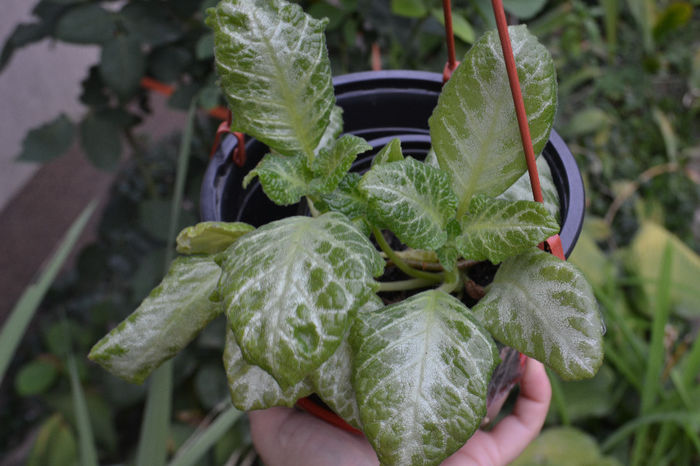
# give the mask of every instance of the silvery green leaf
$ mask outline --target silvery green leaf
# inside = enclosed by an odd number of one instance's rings
[[[485,33],[470,50],[444,87],[435,110],[429,121],[432,142],[440,167],[451,174],[453,187],[458,199],[458,211],[460,215],[467,211],[472,195],[480,193],[494,197],[502,193],[524,173],[526,168],[515,112],[498,35],[495,30]],[[556,108],[556,80],[554,63],[549,53],[524,26],[511,26],[509,30],[535,152],[539,154],[548,140]]]
[[[372,166],[394,162],[403,160],[404,158],[401,147],[400,139],[394,138],[379,151],[373,159],[371,164]]]
[[[458,260],[461,255],[456,245],[456,240],[462,233],[461,227],[459,223],[456,219],[451,219],[446,226],[447,237],[448,236],[446,243],[436,251],[437,256],[441,265],[448,271],[452,271],[455,269]]]
[[[352,329],[351,342],[355,359],[353,381],[364,432],[383,464],[437,464],[462,446],[479,426],[486,411],[486,396],[488,383],[498,359],[496,347],[488,334],[459,300],[442,291],[432,290],[420,293],[400,302],[371,313],[358,313]]]
[[[537,165],[541,188],[545,207],[550,214],[560,223],[560,203],[557,190],[553,180],[551,170],[545,158],[541,156],[537,160]],[[513,201],[522,200],[532,200],[533,196],[532,189],[528,173],[526,171],[519,179],[497,198],[501,199],[505,199]]]
[[[352,219],[365,216],[367,212],[367,201],[362,193],[358,189],[358,185],[362,176],[352,172],[346,174],[341,180],[337,188],[333,192],[319,195],[320,201],[318,207],[327,211],[332,210],[342,213]]]
[[[241,238],[228,249],[222,264],[223,271],[219,287],[229,321],[246,360],[261,367],[273,376],[283,388],[296,384],[333,354],[345,333],[350,314],[357,310],[378,286],[372,277],[383,273],[384,262],[370,241],[342,214],[332,212],[316,217],[291,217],[267,224]]]
[[[341,180],[350,168],[357,155],[371,149],[371,146],[362,138],[352,135],[345,135],[339,139],[328,149],[321,150],[314,160],[311,166],[314,177],[312,184],[312,189],[317,192],[324,193],[328,193],[334,191]]]
[[[322,137],[314,151],[317,156],[321,151],[331,147],[341,133],[343,128],[343,111],[341,107],[335,106],[332,110],[330,116],[329,123]]]
[[[534,248],[528,252],[504,261],[498,270],[486,294],[473,309],[474,314],[499,341],[541,361],[552,368],[566,381],[592,377],[600,366],[603,358],[602,339],[602,324],[597,304],[590,285],[575,266],[538,249]]]
[[[215,8],[208,10],[207,24],[215,31],[215,57],[221,85],[233,113],[232,128],[255,137],[274,150],[287,155],[302,155],[311,161],[328,126],[335,105],[329,60],[323,31],[328,20],[317,20],[304,13],[300,6],[279,0],[222,0]]]
[[[446,224],[455,215],[456,205],[456,198],[449,186],[449,179],[447,173],[419,162],[410,157],[403,160],[375,166],[365,174],[358,187],[368,199],[370,220],[389,229],[404,243],[410,247],[420,249],[438,249],[447,239]]]
[[[283,390],[276,380],[268,373],[259,367],[246,362],[236,341],[233,333],[228,327],[226,337],[226,342],[223,359],[233,405],[238,409],[244,411],[266,409],[275,406],[285,406],[292,407],[298,399],[310,395],[313,391],[310,382],[305,379]]]
[[[353,356],[347,336],[332,356],[309,376],[315,391],[330,408],[352,426],[361,430],[361,422],[355,394],[352,384]],[[375,295],[358,310],[358,314],[374,311],[384,307],[382,300]]]
[[[436,168],[440,168],[439,161],[438,163],[437,157],[433,148],[431,147],[424,161],[425,164]]]
[[[469,210],[460,220],[462,233],[455,241],[456,246],[463,257],[473,260],[482,260],[487,259],[495,264],[502,262],[506,258],[522,253],[553,235],[559,232],[559,225],[542,204],[532,201],[512,201],[500,199],[495,199],[482,195],[476,195],[471,200]]]
[[[309,193],[313,175],[307,167],[305,157],[299,155],[287,156],[272,152],[265,155],[255,168],[248,173],[243,181],[244,189],[255,176],[259,177],[264,192],[272,201],[279,205],[288,205],[298,203],[301,198]]]
[[[160,283],[131,315],[97,343],[90,352],[89,358],[98,363],[114,374],[135,383],[141,383],[156,368],[183,348],[212,320],[224,310],[216,303],[210,302],[208,298],[217,285],[221,270],[211,258],[199,256],[179,257],[173,261],[167,274]]]
[[[224,250],[239,238],[245,234],[255,229],[253,226],[242,222],[219,222],[209,221],[207,222],[202,222],[184,229],[177,235],[177,251],[182,254],[212,254],[220,252]]]

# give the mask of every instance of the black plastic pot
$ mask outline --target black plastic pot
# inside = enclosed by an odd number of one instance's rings
[[[428,120],[435,106],[442,87],[442,74],[412,71],[380,71],[358,73],[335,77],[334,82],[337,104],[344,109],[344,132],[363,136],[374,149],[360,156],[352,168],[360,172],[369,169],[372,158],[389,140],[399,137],[404,154],[423,160],[430,148]],[[305,215],[308,210],[305,203],[285,207],[277,206],[265,196],[257,179],[246,189],[242,189],[242,179],[268,151],[265,145],[253,138],[246,142],[246,163],[241,168],[233,164],[231,155],[237,144],[236,137],[228,135],[221,143],[209,165],[203,181],[200,202],[202,221],[242,221],[257,226],[292,215]],[[559,194],[562,225],[560,235],[565,255],[570,255],[582,228],[585,201],[582,178],[574,159],[566,145],[556,132],[552,132],[543,154],[549,165]],[[502,362],[493,374],[488,393],[489,417],[493,418],[507,395],[522,373],[524,358],[511,348],[504,347],[501,351]],[[353,429],[315,404],[320,401],[303,400],[305,408],[320,417],[349,430]]]
[[[442,87],[442,74],[425,72],[399,70],[355,73],[336,77],[334,81],[337,103],[344,111],[344,131],[364,137],[373,146],[373,151],[360,157],[355,163],[355,169],[361,171],[368,168],[373,155],[392,138],[400,137],[404,152],[417,158],[424,158],[430,147],[428,120],[435,106]],[[242,179],[267,152],[267,146],[251,138],[246,144],[247,161],[243,167],[234,166],[230,156],[237,143],[236,138],[229,134],[223,140],[208,166],[201,189],[200,208],[202,220],[243,221],[258,226],[283,217],[306,213],[306,205],[279,207],[263,195],[260,184],[255,180],[246,190],[241,187]],[[552,132],[543,154],[549,165],[559,194],[562,225],[560,235],[565,255],[569,256],[576,242],[582,227],[585,205],[584,189],[580,172],[567,146],[556,132]]]

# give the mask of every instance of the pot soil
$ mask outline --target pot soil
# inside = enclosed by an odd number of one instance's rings
[[[368,169],[375,154],[392,139],[399,137],[404,154],[423,160],[431,148],[428,121],[437,102],[442,86],[442,74],[400,70],[354,73],[334,78],[336,102],[343,109],[344,131],[365,138],[373,149],[361,155],[352,166],[354,171],[362,172]],[[201,221],[239,221],[259,226],[275,220],[294,215],[308,215],[306,203],[279,207],[265,196],[257,179],[244,190],[241,181],[269,150],[265,145],[254,139],[246,141],[246,161],[241,168],[232,163],[231,155],[238,144],[236,137],[230,134],[224,138],[211,159],[203,180],[200,201]],[[553,130],[542,154],[550,168],[560,202],[561,227],[560,236],[563,249],[567,258],[572,251],[582,228],[585,205],[583,184],[580,172],[570,151],[559,135]],[[504,346],[501,350],[502,363],[495,370],[489,387],[487,401],[488,409],[487,420],[495,415],[510,391],[520,378],[525,360],[517,351]],[[318,416],[348,430],[355,430],[331,413],[323,410],[322,403],[317,397],[312,397],[313,405],[307,399],[302,405]],[[470,273],[477,288],[491,282],[496,267],[487,262],[478,265]],[[476,302],[466,296],[465,301],[468,305]]]

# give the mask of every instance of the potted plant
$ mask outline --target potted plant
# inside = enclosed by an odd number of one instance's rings
[[[244,186],[257,178],[263,191],[276,205],[292,206],[292,215],[257,227],[243,222],[205,222],[183,230],[178,238],[178,257],[166,276],[133,314],[95,345],[89,356],[114,373],[134,382],[142,382],[155,367],[175,354],[215,317],[224,312],[229,322],[224,360],[234,405],[245,410],[292,404],[314,392],[345,420],[364,432],[383,464],[437,464],[465,443],[485,416],[488,383],[499,359],[495,339],[547,364],[565,379],[592,377],[602,361],[602,324],[590,286],[575,267],[537,248],[538,244],[561,229],[554,215],[538,202],[498,198],[521,178],[525,170],[495,35],[489,32],[474,45],[443,89],[429,121],[432,149],[424,161],[404,155],[400,138],[390,139],[374,156],[364,174],[349,171],[357,157],[373,148],[358,134],[342,134],[342,109],[336,105],[323,33],[325,22],[306,16],[299,6],[280,1],[225,0],[209,12],[208,23],[215,31],[217,64],[222,86],[234,116],[233,125],[271,149],[243,179]],[[549,138],[556,105],[556,81],[551,57],[524,26],[511,29],[536,152],[542,151]],[[478,302],[464,285],[485,260],[500,266]],[[387,292],[395,302],[384,302]]]

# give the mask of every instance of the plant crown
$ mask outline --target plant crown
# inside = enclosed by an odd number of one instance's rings
[[[499,358],[493,338],[541,361],[569,381],[593,376],[602,362],[602,324],[591,288],[576,267],[538,249],[537,244],[559,231],[557,195],[545,162],[540,164],[547,203],[520,200],[530,187],[497,33],[488,32],[473,45],[443,90],[429,123],[434,152],[423,162],[403,154],[398,138],[380,149],[366,174],[348,172],[357,156],[372,149],[361,137],[342,133],[342,110],[336,106],[324,33],[326,21],[311,18],[297,5],[278,0],[224,0],[209,11],[207,23],[215,32],[215,54],[221,85],[233,113],[233,129],[247,133],[268,145],[271,150],[245,179],[246,186],[257,176],[267,196],[279,205],[295,204],[305,198],[315,216],[286,218],[255,228],[243,223],[205,222],[185,229],[178,237],[178,250],[182,255],[136,311],[95,345],[89,357],[120,377],[140,384],[160,363],[172,357],[222,312],[228,319],[224,364],[234,405],[242,411],[294,405],[299,398],[315,393],[350,424],[363,430],[383,464],[438,464],[463,445],[478,427],[485,415],[487,386]],[[509,28],[536,153],[541,153],[548,139],[556,108],[556,77],[552,57],[523,26]],[[471,310],[460,300],[474,260],[501,264],[484,297]],[[378,292],[424,289],[386,306]],[[400,281],[376,281],[388,266],[399,268],[408,278]],[[384,234],[389,231],[408,248],[394,251]]]

